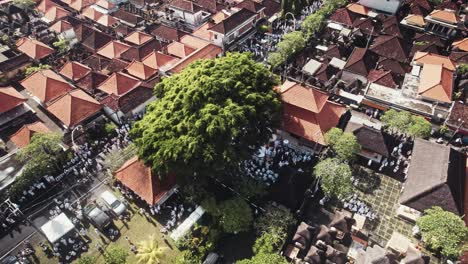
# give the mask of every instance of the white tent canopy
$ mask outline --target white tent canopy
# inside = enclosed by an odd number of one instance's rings
[[[49,242],[53,243],[65,235],[74,228],[74,225],[68,217],[63,213],[62,213],[49,221],[41,227],[42,231],[49,241]]]

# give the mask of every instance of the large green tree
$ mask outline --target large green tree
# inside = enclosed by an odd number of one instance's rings
[[[387,111],[382,115],[381,120],[392,132],[397,132],[407,134],[414,137],[428,138],[431,135],[432,127],[431,123],[422,117],[420,116],[413,115],[407,111],[398,111],[391,109]]]
[[[122,247],[115,245],[110,245],[106,250],[106,251],[103,256],[106,264],[126,264],[127,262],[127,258],[129,254],[127,250],[126,250]]]
[[[349,161],[354,159],[356,154],[360,151],[361,147],[357,141],[357,139],[355,135],[351,133],[347,132],[343,132],[340,128],[333,128],[325,134],[325,139],[326,143],[330,146],[336,155],[336,159],[337,158],[343,161]]]
[[[321,186],[324,193],[328,196],[336,197],[339,199],[343,199],[351,193],[353,189],[351,177],[352,177],[352,171],[348,164],[344,163],[338,159],[330,158],[318,162],[314,169],[314,175],[321,179]]]
[[[215,176],[217,170],[250,157],[257,148],[267,143],[272,134],[273,128],[280,124],[280,103],[279,96],[272,88],[278,84],[278,78],[261,64],[255,62],[248,53],[229,53],[224,57],[208,60],[199,60],[191,64],[179,73],[164,79],[155,86],[155,95],[159,98],[149,105],[147,113],[141,121],[135,123],[130,133],[138,148],[138,155],[159,172],[205,172]]]
[[[253,216],[252,211],[249,205],[241,198],[236,198],[227,200],[220,203],[219,207],[220,215],[221,215],[219,220],[220,224],[225,232],[229,233],[233,233],[244,232],[249,230],[253,221]]]
[[[279,228],[272,228],[268,231],[270,232],[265,232],[259,237],[256,240],[253,247],[253,251],[255,254],[264,253],[278,253],[283,244],[284,244],[287,234],[285,231]]]
[[[432,127],[431,123],[424,118],[420,116],[417,116],[413,115],[412,118],[412,122],[408,129],[408,134],[414,137],[427,138],[431,137]]]
[[[416,221],[417,225],[420,229],[424,241],[430,249],[436,252],[440,252],[443,256],[455,259],[462,253],[462,244],[467,242],[468,229],[465,225],[464,221],[458,216],[439,207],[433,207],[433,208],[425,210],[425,214]]]
[[[290,210],[282,205],[278,205],[268,204],[265,208],[265,210],[261,216],[257,218],[256,223],[255,221],[254,226],[258,234],[267,233],[271,232],[271,230],[275,229],[279,229],[284,232],[287,232],[288,226],[295,222],[294,217]]]
[[[268,61],[271,66],[274,67],[278,66],[285,61],[290,57],[295,54],[303,50],[306,44],[306,41],[302,32],[300,31],[294,31],[284,35],[281,41],[277,45],[277,51],[269,54]]]
[[[288,264],[289,262],[282,256],[276,253],[259,253],[261,254],[257,254],[250,259],[246,259],[239,261],[235,262],[238,264]]]

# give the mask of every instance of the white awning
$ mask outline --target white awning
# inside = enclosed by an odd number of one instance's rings
[[[198,206],[196,210],[190,214],[190,216],[186,219],[172,232],[170,236],[173,240],[177,241],[185,235],[192,227],[203,215],[205,211],[201,206]]]
[[[268,19],[269,24],[270,23],[272,23],[278,19],[278,16],[276,15],[274,15],[272,16]]]
[[[321,45],[317,45],[316,48],[316,49],[324,51],[327,51],[328,49],[328,47],[326,46]]]
[[[339,59],[334,57],[329,63],[329,65],[331,65],[341,70],[343,69],[346,64],[346,61]]]
[[[63,213],[60,214],[42,226],[41,229],[42,231],[49,241],[49,242],[53,243],[65,235],[74,228],[74,225],[67,216]]]
[[[302,70],[312,75],[314,75],[320,68],[322,64],[320,62],[313,59],[311,59],[307,64],[303,66]]]
[[[343,29],[343,26],[339,24],[333,22],[329,22],[327,25],[328,28],[334,29],[340,31]]]

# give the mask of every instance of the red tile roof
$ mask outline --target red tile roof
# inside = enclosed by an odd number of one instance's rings
[[[152,30],[151,34],[157,38],[162,40],[169,41],[178,41],[185,33],[175,28],[167,26],[168,25],[161,24],[153,30]]]
[[[87,7],[82,13],[83,16],[88,18],[94,21],[97,21],[100,17],[104,15],[104,14],[91,7]]]
[[[360,48],[356,47],[351,54],[344,68],[347,71],[367,77],[370,70],[374,68],[377,62],[378,56],[373,52],[369,50],[364,48]]]
[[[51,70],[45,69],[34,73],[19,83],[23,86],[23,87],[36,97],[41,101],[46,104],[52,101],[65,94],[74,88],[60,76]]]
[[[388,70],[371,70],[367,78],[369,82],[378,84],[387,87],[394,88],[398,88],[399,82],[395,75],[392,72]]]
[[[434,54],[426,52],[416,52],[415,56],[414,54],[413,62],[421,65],[424,64],[430,64],[441,65],[451,71],[455,71],[456,67],[456,63],[453,61],[448,57],[437,54]]]
[[[69,6],[74,9],[78,11],[80,11],[86,7],[87,7],[95,3],[95,0],[73,0]]]
[[[59,5],[55,3],[51,0],[43,0],[37,5],[36,9],[42,13],[44,14],[45,13],[52,7],[55,6],[59,6]]]
[[[172,66],[170,70],[172,72],[179,72],[189,65],[191,63],[201,59],[213,59],[217,57],[218,55],[222,53],[222,48],[216,45],[212,44],[209,44],[204,47],[197,50],[181,60]]]
[[[362,15],[367,16],[370,10],[366,7],[360,4],[356,3],[351,3],[346,6],[346,7],[349,11]]]
[[[167,4],[171,7],[173,7],[187,12],[194,13],[195,13],[202,10],[202,8],[194,3],[194,2],[186,0],[174,0]]]
[[[408,56],[410,52],[411,44],[407,43],[402,39],[396,36],[380,36],[375,39],[373,44],[371,45],[370,50],[381,56],[388,58],[394,59],[400,62],[405,62],[408,60]]]
[[[106,14],[102,16],[96,21],[97,23],[106,27],[111,27],[119,22],[118,21],[118,20],[113,17],[114,16],[106,15]]]
[[[43,18],[47,19],[48,22],[51,23],[56,21],[60,19],[69,15],[71,13],[62,8],[57,6],[52,6],[54,7],[49,8],[47,12],[44,14]]]
[[[149,204],[152,205],[158,204],[161,199],[175,184],[175,174],[169,174],[165,176],[163,181],[161,183],[160,177],[154,173],[152,171],[149,167],[145,166],[144,163],[136,156],[123,164],[114,174],[115,176],[120,182],[139,196]]]
[[[151,35],[139,31],[135,31],[126,37],[124,40],[130,43],[137,45],[142,45],[153,39]]]
[[[448,10],[435,10],[428,15],[433,19],[437,20],[451,24],[456,24],[460,22],[460,18],[454,11]]]
[[[94,94],[97,87],[108,78],[108,76],[104,74],[97,72],[92,71],[94,72],[90,72],[82,78],[76,83],[76,86],[86,91],[91,94]]]
[[[18,106],[27,101],[28,100],[24,97],[12,87],[8,86],[9,87],[0,87],[0,114],[1,114],[13,109]]]
[[[176,57],[172,56],[161,53],[161,52],[154,51],[151,53],[142,60],[143,64],[155,69],[160,69],[161,67],[173,65],[175,63],[180,60]]]
[[[347,8],[341,8],[337,10],[330,16],[330,18],[329,19],[334,22],[341,24],[346,25],[351,27],[353,25],[354,21],[358,19],[361,16],[357,14],[348,10]]]
[[[239,11],[233,14],[227,18],[216,24],[210,28],[208,29],[210,30],[218,33],[225,34],[229,33],[242,24],[256,16],[256,13],[253,12],[247,9],[244,8]]]
[[[22,148],[28,145],[33,135],[37,133],[49,133],[50,131],[45,125],[45,124],[39,121],[34,123],[25,125],[21,128],[14,134],[10,137],[10,139],[18,148]]]
[[[115,6],[114,4],[106,0],[100,0],[96,2],[96,6],[97,5],[105,9],[109,10],[114,8]]]
[[[121,95],[126,93],[134,88],[140,84],[139,80],[126,74],[119,72],[115,72],[105,81],[98,87],[98,89],[109,94]]]
[[[252,12],[257,13],[266,8],[261,4],[255,1],[251,0],[243,0],[243,1],[237,4],[236,7],[237,8],[242,9],[240,8],[245,8]]]
[[[448,103],[452,102],[453,76],[453,71],[446,68],[441,64],[437,65],[433,64],[424,64],[423,68],[420,75],[420,82],[418,90],[418,94],[427,98],[439,101]]]
[[[67,21],[63,20],[59,20],[51,26],[50,25],[49,29],[56,32],[57,33],[61,33],[68,30],[73,29],[72,25]]]
[[[148,80],[149,78],[154,76],[154,75],[159,72],[157,70],[146,65],[141,62],[135,61],[134,61],[128,65],[126,69],[129,74],[140,79],[141,80]]]
[[[183,44],[179,42],[173,42],[166,47],[168,54],[181,58],[183,58],[189,55],[196,50],[196,49],[187,45]]]
[[[48,56],[54,53],[54,49],[51,48],[45,44],[37,40],[28,38],[20,38],[16,43],[17,49],[25,54],[29,57],[35,60],[39,60]]]
[[[281,86],[280,91],[282,96],[283,106],[283,128],[288,132],[314,142],[325,145],[324,134],[330,129],[338,124],[341,117],[346,111],[345,107],[335,103],[328,101],[328,95],[318,90],[302,86],[296,83],[287,81]]]
[[[71,80],[76,81],[80,79],[86,75],[92,70],[87,66],[75,61],[68,61],[62,68],[59,73],[64,76]]]
[[[119,58],[122,53],[126,51],[130,48],[130,46],[119,41],[112,40],[114,41],[112,41],[108,43],[107,44],[97,51],[97,54],[110,59]]]
[[[72,127],[79,124],[88,118],[92,116],[101,110],[101,105],[94,99],[88,95],[80,89],[76,89],[71,91],[57,100],[47,107],[47,110],[61,121],[65,125],[68,127]]]
[[[453,42],[452,47],[454,49],[462,51],[468,51],[468,38],[464,38],[464,39],[457,41]]]

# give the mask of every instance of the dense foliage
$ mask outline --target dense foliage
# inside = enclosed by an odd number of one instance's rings
[[[288,264],[288,261],[282,256],[278,254],[274,253],[259,253],[261,254],[257,254],[250,259],[246,259],[239,261],[235,262],[238,264]]]
[[[348,0],[326,0],[320,9],[314,13],[306,17],[302,24],[302,29],[307,39],[312,37],[321,30],[324,25],[326,20],[325,18],[330,15],[336,10],[341,7],[347,4]]]
[[[96,262],[95,258],[91,256],[82,256],[75,262],[78,264],[95,264]]]
[[[257,219],[254,225],[255,229],[258,234],[267,233],[271,232],[271,230],[275,229],[279,229],[286,233],[289,226],[294,223],[294,219],[293,215],[288,208],[281,205],[276,205],[268,204],[265,208],[265,212],[259,217]]]
[[[51,67],[50,65],[46,64],[39,64],[36,66],[29,66],[25,68],[24,74],[27,76],[28,76],[38,71],[40,71],[46,69],[50,69]]]
[[[444,256],[456,259],[461,253],[462,244],[467,242],[468,229],[465,225],[464,221],[458,216],[439,207],[434,207],[431,209],[426,210],[424,215],[417,220],[417,225],[420,229],[423,240],[430,249],[436,252],[440,252]]]
[[[326,196],[335,197],[339,199],[343,199],[351,193],[353,189],[351,177],[352,177],[352,171],[349,165],[343,162],[338,159],[333,158],[329,158],[319,162],[314,169],[314,175],[321,179],[321,187]]]
[[[195,225],[195,226],[191,233],[187,235],[181,239],[177,242],[177,247],[183,250],[176,260],[176,263],[179,264],[201,263],[206,256],[209,252],[214,250],[216,244],[221,236],[221,231],[213,226],[199,225]]]
[[[159,99],[149,105],[147,113],[141,121],[136,122],[130,133],[138,147],[138,155],[159,172],[205,172],[215,176],[215,171],[250,157],[258,147],[264,145],[272,135],[272,129],[280,124],[280,103],[279,96],[272,88],[278,84],[278,79],[261,64],[255,62],[248,53],[229,53],[227,56],[210,60],[199,60],[191,64],[179,73],[166,78],[155,86],[155,94]]]
[[[253,221],[253,216],[252,211],[249,205],[243,199],[238,197],[223,201],[218,204],[214,198],[210,197],[202,201],[202,207],[212,216],[217,220],[221,228],[227,233],[235,233],[247,231],[249,230]]]
[[[121,247],[116,245],[109,245],[106,250],[106,251],[103,256],[106,264],[126,264],[127,262],[126,260],[129,254],[128,251]]]
[[[287,234],[285,231],[279,228],[271,228],[268,232],[264,232],[261,236],[257,238],[253,247],[253,251],[255,254],[266,253],[278,253],[285,241]]]
[[[380,120],[385,124],[385,126],[393,132],[397,132],[407,134],[414,137],[428,138],[431,135],[432,127],[431,123],[422,117],[414,115],[406,111],[398,111],[391,109],[386,111]]]
[[[338,128],[333,128],[325,134],[325,141],[330,147],[336,155],[336,158],[342,161],[349,161],[354,159],[356,154],[361,150],[361,147],[357,141],[357,139],[354,134],[348,132],[344,132]]]
[[[270,53],[268,59],[269,64],[273,67],[277,67],[278,66],[285,61],[290,57],[295,54],[303,50],[306,44],[306,41],[301,31],[292,31],[294,32],[287,33],[283,36],[282,40],[277,44],[277,48],[276,52]]]

